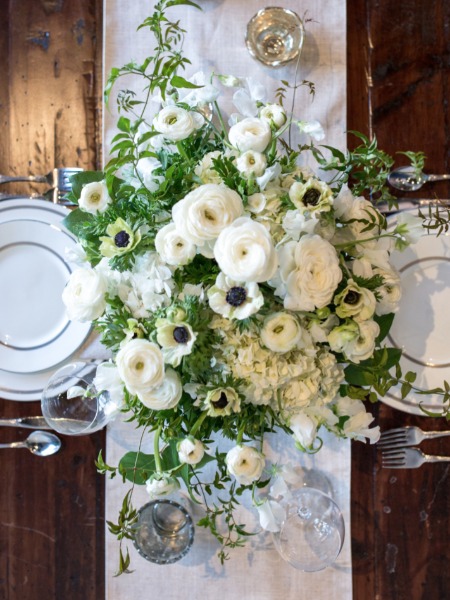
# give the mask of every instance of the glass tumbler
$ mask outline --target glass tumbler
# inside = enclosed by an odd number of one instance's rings
[[[303,44],[304,34],[303,22],[297,14],[291,10],[279,7],[268,7],[257,12],[249,22],[247,26],[246,43],[248,50],[252,56],[267,66],[272,67],[282,66],[298,57]]]
[[[93,383],[96,373],[98,362],[88,362],[78,361],[63,366],[53,374],[43,392],[41,399],[41,405],[42,413],[49,426],[59,433],[69,435],[86,435],[102,429],[118,412],[118,407],[112,400],[108,392],[98,392]]]

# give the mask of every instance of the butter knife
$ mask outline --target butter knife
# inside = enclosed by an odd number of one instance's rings
[[[33,416],[31,417],[5,418],[0,418],[0,426],[20,427],[30,429],[44,429],[48,430],[52,429],[45,420],[43,416]]]

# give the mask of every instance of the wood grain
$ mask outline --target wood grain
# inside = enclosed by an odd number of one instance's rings
[[[3,3],[0,24],[0,68],[2,75],[0,90],[0,172],[6,174],[46,173],[56,166],[79,166],[85,169],[99,168],[101,161],[101,2],[96,0],[11,0]],[[41,597],[57,600],[98,600],[104,597],[104,478],[96,474],[94,462],[105,441],[103,432],[87,437],[64,437],[62,450],[56,455],[46,458],[35,457],[25,450],[0,450],[1,483],[0,488],[0,600],[36,600]],[[39,402],[23,403],[0,400],[0,416],[22,416],[40,413]],[[0,442],[23,440],[30,431],[1,427]],[[7,184],[1,190],[27,193],[43,189],[41,185]]]
[[[425,4],[414,0],[381,1],[357,0],[348,3],[348,127],[377,137],[379,146],[391,154],[401,150],[422,150],[427,155],[426,170],[433,173],[450,172],[449,155],[450,150],[448,92],[450,69],[450,4],[444,0]],[[443,600],[450,597],[450,573],[445,564],[450,530],[448,517],[450,498],[449,467],[444,464],[426,465],[417,470],[381,470],[376,449],[354,442],[352,449],[352,534],[354,600],[420,600],[424,599]],[[373,409],[381,429],[408,424],[420,425],[425,429],[447,429],[445,420],[411,416],[381,405]],[[450,198],[450,186],[446,182],[428,186],[414,196]],[[423,442],[423,448],[430,453],[450,454],[449,444],[444,440]],[[397,164],[407,164],[407,158],[397,155]],[[349,147],[356,142],[349,135]]]

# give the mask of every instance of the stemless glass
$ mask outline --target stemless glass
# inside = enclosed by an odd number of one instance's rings
[[[61,434],[72,435],[86,435],[102,429],[118,412],[118,407],[111,399],[109,393],[104,391],[99,393],[93,384],[98,362],[88,362],[78,361],[64,366],[54,373],[44,390],[41,399],[42,413],[49,426]]]
[[[297,58],[303,45],[304,29],[302,21],[296,13],[290,10],[279,7],[268,7],[257,12],[249,22],[247,26],[246,43],[248,50],[252,56],[267,66],[276,67],[283,65]]]
[[[287,508],[286,517],[279,532],[273,534],[275,546],[282,558],[297,569],[307,572],[313,572],[322,570],[334,563],[341,551],[344,539],[345,529],[343,517],[339,508],[332,498],[318,489],[306,487],[296,489],[292,492],[293,498]]]
[[[140,555],[151,562],[162,565],[174,563],[184,557],[192,546],[194,539],[194,526],[192,518],[185,506],[172,499],[159,499],[150,502],[142,507],[138,512],[138,519],[135,527],[134,544]]]

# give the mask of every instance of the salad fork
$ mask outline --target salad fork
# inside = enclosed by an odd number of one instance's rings
[[[425,439],[429,439],[450,436],[450,431],[430,431],[424,432],[419,427],[411,426],[408,426],[384,431],[382,432],[377,446],[383,450],[411,446],[418,444]]]
[[[412,448],[408,448],[387,450],[382,452],[382,468],[417,468],[426,463],[450,462],[450,456],[445,456],[427,455],[417,448]]]

